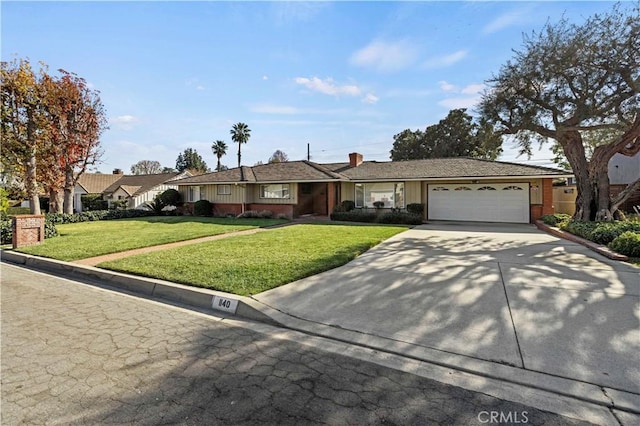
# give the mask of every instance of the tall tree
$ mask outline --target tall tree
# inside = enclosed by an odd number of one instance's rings
[[[457,157],[469,157],[491,159],[495,159],[502,151],[501,147],[502,143],[501,137],[493,132],[493,128],[484,121],[475,122],[465,109],[454,109],[442,120],[437,124],[429,126],[423,132],[419,130],[414,131],[407,129],[394,136],[394,143],[391,152],[392,161],[432,158]]]
[[[94,165],[99,161],[101,155],[100,144],[100,136],[107,127],[106,114],[98,92],[90,88],[84,79],[74,74],[60,69],[61,77],[53,78],[46,76],[45,83],[47,88],[46,93],[45,107],[50,126],[49,139],[51,145],[56,152],[53,156],[58,159],[55,166],[59,166],[64,176],[64,213],[73,213],[73,198],[74,188],[81,175],[86,171],[89,166]]]
[[[1,89],[1,119],[0,130],[2,138],[2,149],[1,154],[3,169],[19,172],[22,176],[25,191],[30,204],[30,213],[35,214],[40,214],[40,206],[38,192],[37,169],[37,155],[46,135],[46,121],[43,106],[44,90],[42,82],[45,71],[43,66],[37,75],[32,69],[28,60],[23,59],[0,63]]]
[[[535,140],[544,143],[554,139],[560,145],[576,177],[577,189],[576,211],[574,218],[581,220],[611,220],[620,201],[619,197],[613,200],[610,196],[608,172],[609,159],[617,153],[632,156],[640,151],[640,6],[639,2],[625,9],[618,3],[609,14],[592,16],[580,25],[570,24],[566,19],[554,24],[548,23],[542,31],[525,36],[523,46],[488,83],[491,87],[483,96],[480,106],[483,117],[495,124],[499,133],[515,135],[526,151]],[[606,129],[618,134],[615,138],[595,147],[589,160],[587,156],[584,139],[586,133]],[[640,182],[634,182],[630,188],[640,186]],[[630,193],[623,191],[623,197]]]
[[[142,160],[131,166],[131,173],[135,175],[150,174],[158,174],[163,173],[163,168],[160,163],[160,162],[152,160]]]
[[[269,159],[267,163],[276,163],[287,162],[290,160],[289,159],[286,153],[280,150],[276,150]]]
[[[226,143],[224,141],[220,140],[216,140],[212,145],[212,150],[213,154],[217,157],[217,162],[216,171],[219,171],[218,172],[222,170],[221,160],[222,156],[226,155],[228,147]]]
[[[238,167],[242,166],[241,165],[241,146],[243,143],[247,143],[250,137],[251,131],[245,123],[240,122],[233,125],[230,133],[233,141],[238,144],[238,151],[237,155],[238,159]]]
[[[176,161],[176,169],[178,172],[182,172],[186,170],[189,170],[197,172],[205,173],[209,170],[206,163],[194,148],[186,148],[183,153],[180,153]]]

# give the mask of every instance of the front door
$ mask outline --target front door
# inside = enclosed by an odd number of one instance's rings
[[[314,214],[323,216],[328,214],[327,207],[327,183],[300,183],[298,186],[298,214],[301,215]]]

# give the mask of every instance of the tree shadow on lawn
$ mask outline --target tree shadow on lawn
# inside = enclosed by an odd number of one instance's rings
[[[528,242],[516,235],[512,238],[469,237],[450,234],[446,237],[431,235],[429,230],[415,229],[412,237],[388,240],[345,266],[256,296],[258,300],[299,317],[437,349],[515,365],[532,370],[638,393],[640,380],[640,307],[639,302],[640,274],[637,268],[605,259],[581,246],[549,237]]]

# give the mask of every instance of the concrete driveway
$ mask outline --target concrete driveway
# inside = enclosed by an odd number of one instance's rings
[[[304,319],[425,347],[636,393],[640,393],[640,269],[627,264],[611,261],[577,244],[548,235],[529,225],[450,223],[439,223],[420,226],[393,237],[344,266],[258,295],[254,298],[281,311]]]

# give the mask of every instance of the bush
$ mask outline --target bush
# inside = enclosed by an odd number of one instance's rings
[[[246,211],[238,215],[237,218],[259,218],[259,212],[255,210],[246,210]]]
[[[73,214],[57,213],[50,213],[46,214],[46,219],[51,222],[57,224],[76,223],[81,222],[101,220],[106,220],[152,216],[155,214],[149,211],[132,209],[126,210],[109,210],[91,211]]]
[[[567,214],[554,214],[550,215],[543,215],[541,218],[542,222],[550,226],[557,226],[562,223],[570,220],[571,216]]]
[[[210,216],[212,215],[213,207],[212,203],[207,200],[200,200],[194,203],[194,215],[199,216]]]
[[[559,224],[560,229],[571,233],[578,236],[586,239],[590,239],[591,233],[595,228],[598,224],[595,222],[585,222],[572,220],[568,220]]]
[[[361,222],[370,223],[375,221],[377,216],[375,212],[373,212],[366,210],[352,210],[348,212],[335,212],[330,215],[331,220],[338,221],[344,221]]]
[[[147,202],[144,204],[144,208],[156,214],[157,215],[161,215],[163,214],[163,210],[166,206],[166,204],[162,201],[161,196],[157,196],[152,200],[154,201]]]
[[[378,219],[378,223],[393,224],[402,224],[417,225],[422,224],[422,216],[417,214],[407,212],[397,211],[392,211],[382,214]]]
[[[627,231],[640,232],[640,223],[631,221],[616,221],[614,222],[602,222],[598,223],[591,233],[589,239],[600,244],[606,245],[610,243],[619,236]]]
[[[350,200],[344,200],[339,204],[335,206],[333,211],[336,212],[347,212],[351,211],[355,209],[355,202]]]
[[[10,220],[1,220],[0,223],[0,244],[10,244],[12,241],[12,221]]]
[[[424,205],[420,203],[411,203],[406,206],[406,208],[407,212],[416,215],[422,216],[424,212]]]
[[[182,198],[180,192],[175,189],[169,189],[160,194],[160,198],[166,206],[178,206],[182,205]]]
[[[376,209],[380,209],[384,208],[385,203],[382,201],[375,201],[373,204],[373,205]]]
[[[627,231],[623,233],[614,239],[609,245],[610,248],[618,253],[631,257],[640,257],[640,232]]]
[[[45,239],[55,237],[57,237],[59,234],[57,230],[56,226],[53,222],[45,220],[45,236],[44,234]]]
[[[108,202],[102,198],[102,194],[91,194],[87,195],[82,195],[81,197],[82,211],[89,211],[104,210],[108,209]]]
[[[7,208],[6,213],[8,216],[12,216],[26,214],[30,214],[30,208],[28,207],[11,207]]]

